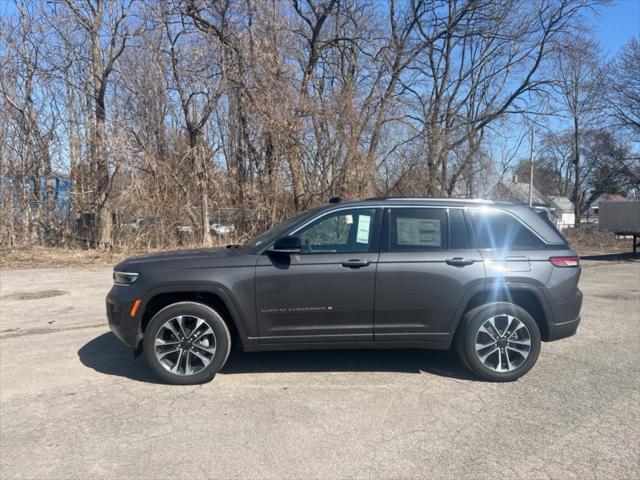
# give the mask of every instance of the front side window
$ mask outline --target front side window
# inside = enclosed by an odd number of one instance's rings
[[[281,223],[274,226],[243,245],[243,247],[251,249],[258,249],[274,241],[285,234],[292,226],[301,221],[306,217],[310,217],[314,215],[319,208],[313,208],[297,214]]]
[[[541,248],[544,244],[536,235],[515,218],[507,213],[498,211],[470,211],[470,216],[476,240],[477,248],[484,249],[528,249]]]
[[[440,208],[391,208],[389,216],[389,245],[390,251],[424,251],[447,249],[447,220],[446,209]]]
[[[374,232],[375,209],[354,209],[335,212],[322,217],[294,234],[300,237],[302,244],[302,253],[346,253],[369,252],[372,243]]]

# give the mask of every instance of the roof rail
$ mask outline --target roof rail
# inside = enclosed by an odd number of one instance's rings
[[[439,197],[373,197],[371,198],[367,198],[366,201],[388,201],[421,200],[433,200],[437,201],[458,202],[464,202],[466,203],[470,202],[477,203],[496,203],[492,200],[482,199],[481,198],[467,199],[461,198]]]

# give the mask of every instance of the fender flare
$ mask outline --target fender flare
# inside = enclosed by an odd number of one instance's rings
[[[210,293],[219,297],[227,309],[231,317],[230,320],[237,331],[243,346],[251,342],[245,325],[245,321],[241,316],[240,311],[232,297],[224,286],[214,283],[192,282],[186,282],[182,281],[179,283],[164,283],[147,290],[142,297],[141,312],[138,322],[138,327],[140,334],[142,329],[142,319],[148,305],[151,300],[158,295],[169,293],[194,292],[193,291]]]
[[[452,320],[450,323],[448,331],[452,336],[454,335],[471,299],[476,295],[481,293],[488,294],[493,290],[497,290],[497,296],[503,292],[508,291],[512,292],[517,291],[527,292],[534,295],[540,304],[544,313],[545,317],[544,321],[548,327],[554,323],[554,317],[549,302],[542,285],[537,285],[529,283],[503,281],[505,282],[495,282],[487,285],[481,284],[474,285],[468,289],[459,304]]]

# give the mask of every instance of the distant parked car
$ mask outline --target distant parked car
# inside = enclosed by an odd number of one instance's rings
[[[147,217],[145,218],[135,219],[122,222],[121,225],[123,229],[137,230],[141,228],[155,224],[155,217]]]
[[[527,373],[535,364],[543,342],[574,335],[579,324],[582,294],[578,288],[580,274],[579,259],[553,224],[526,206],[513,203],[443,199],[408,199],[383,198],[351,203],[333,203],[303,212],[241,246],[160,253],[126,259],[114,268],[114,285],[107,298],[107,314],[111,329],[125,344],[143,353],[152,369],[165,381],[182,385],[210,381],[225,363],[233,341],[246,350],[354,348],[366,347],[455,349],[464,363],[481,378],[493,381],[512,381]]]
[[[210,225],[210,231],[218,235],[223,236],[228,235],[234,233],[235,229],[233,225],[223,222],[211,222]]]

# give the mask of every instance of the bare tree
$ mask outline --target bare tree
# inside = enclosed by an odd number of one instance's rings
[[[593,83],[571,75],[567,58],[578,53],[568,41],[579,24],[581,12],[598,5],[600,0],[299,0],[265,2],[254,0],[173,0],[166,2],[139,2],[135,0],[14,0],[18,8],[0,22],[0,175],[12,194],[0,196],[1,243],[57,243],[144,248],[209,243],[209,217],[234,224],[232,229],[215,240],[238,242],[295,212],[337,195],[352,199],[379,194],[469,196],[485,193],[496,179],[504,177],[523,139],[513,121],[544,110],[549,96],[561,118],[573,118],[566,100],[571,100],[571,78],[579,78],[580,89]],[[578,144],[559,136],[545,148],[543,161],[558,177],[558,190],[575,189],[583,207],[598,183],[607,189],[617,180],[628,190],[635,168],[631,158],[617,164],[620,153],[629,152],[622,138],[596,142],[594,133],[606,120],[586,113],[578,111]],[[55,177],[67,181],[70,211],[53,222],[47,219],[47,202],[63,191],[39,179]],[[634,63],[620,59],[613,66],[633,72]],[[58,236],[52,228],[60,218],[67,222]],[[625,105],[626,114],[636,113],[633,104]],[[569,170],[561,164],[567,151]],[[556,79],[562,67],[569,73]],[[589,103],[580,95],[580,108]],[[19,184],[13,178],[29,179]]]
[[[90,126],[91,138],[90,148],[91,172],[95,179],[93,194],[95,221],[93,243],[99,247],[106,247],[111,244],[112,214],[110,203],[110,192],[112,185],[112,174],[110,170],[106,124],[107,118],[106,99],[110,78],[113,73],[116,62],[123,53],[132,34],[129,17],[135,0],[84,0],[80,2],[72,0],[64,0],[65,14],[69,20],[75,23],[84,33],[80,40],[88,42],[88,58],[90,74],[85,83],[92,102],[93,118]],[[76,45],[77,49],[82,49],[82,45]]]
[[[580,148],[582,131],[589,127],[597,111],[603,96],[602,72],[599,61],[597,44],[585,36],[565,36],[559,50],[555,53],[552,67],[555,74],[552,85],[558,94],[557,98],[559,109],[572,121],[572,162],[574,170],[574,188],[572,198],[574,205],[576,227],[580,225],[581,214],[584,208],[584,200],[580,183],[583,176],[581,172],[581,155]]]
[[[169,58],[171,77],[169,88],[177,93],[189,142],[189,150],[187,154],[187,168],[194,173],[199,185],[200,222],[201,242],[206,245],[210,243],[209,229],[208,182],[209,184],[208,149],[205,139],[204,129],[217,104],[220,94],[220,82],[221,73],[218,69],[219,61],[213,56],[207,54],[207,47],[201,43],[188,31],[169,13],[165,11],[163,21],[164,32],[168,42],[167,54]]]
[[[51,238],[48,231],[52,228],[55,205],[52,160],[50,151],[57,120],[46,112],[52,105],[48,98],[50,83],[48,76],[42,72],[46,31],[44,24],[38,17],[36,9],[22,2],[16,4],[19,14],[15,25],[6,24],[0,32],[0,37],[5,43],[4,60],[0,76],[0,92],[17,134],[14,145],[20,148],[15,152],[21,160],[22,167],[14,170],[10,174],[23,173],[15,178],[16,182],[22,183],[24,227],[29,233],[31,241],[38,242],[46,238]],[[28,188],[24,183],[27,179],[32,188]]]
[[[637,140],[640,136],[640,38],[632,38],[623,48],[609,65],[607,76],[608,103],[616,125],[626,128],[635,135]]]

